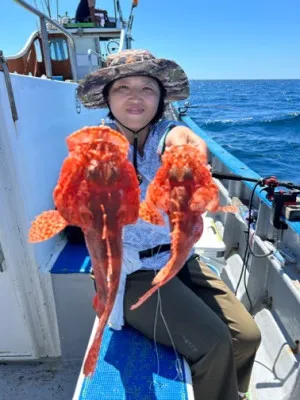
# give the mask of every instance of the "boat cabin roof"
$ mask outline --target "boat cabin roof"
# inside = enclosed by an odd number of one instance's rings
[[[52,79],[64,81],[68,80],[77,81],[82,79],[89,73],[95,70],[106,66],[106,59],[109,54],[115,53],[127,47],[128,43],[124,38],[125,29],[122,23],[118,18],[108,17],[105,21],[105,25],[101,26],[93,22],[74,22],[74,19],[67,17],[63,17],[58,21],[47,22],[44,30],[33,32],[21,52],[13,56],[6,58],[9,71],[24,75],[31,75],[37,77],[47,77]],[[45,49],[42,45],[49,42],[49,48]],[[43,41],[43,34],[47,36]]]

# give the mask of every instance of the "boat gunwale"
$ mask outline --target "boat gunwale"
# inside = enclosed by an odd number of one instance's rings
[[[234,156],[220,145],[213,139],[203,130],[194,122],[192,118],[184,115],[185,116],[180,116],[180,120],[187,124],[193,131],[205,141],[210,152],[223,163],[223,165],[229,169],[233,173],[239,175],[245,176],[259,180],[263,178],[244,163]],[[272,202],[266,198],[268,193],[261,191],[261,187],[257,187],[255,191],[255,195],[265,204],[270,208],[272,208]],[[300,235],[300,221],[292,221],[285,219],[285,221],[289,227],[298,235]],[[249,189],[253,190],[255,183],[247,181],[242,181]],[[178,102],[173,104],[178,108],[180,105]]]

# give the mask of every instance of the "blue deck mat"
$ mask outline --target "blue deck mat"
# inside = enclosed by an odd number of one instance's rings
[[[51,273],[56,274],[81,273],[89,273],[91,269],[91,262],[89,254],[85,245],[83,244],[73,244],[67,243],[63,249],[60,253],[51,270]],[[207,264],[208,267],[220,277],[220,274],[216,267],[210,264]]]
[[[51,270],[51,273],[56,274],[79,273],[89,273],[91,268],[91,261],[86,246],[83,244],[73,244],[67,243],[63,249],[60,253]]]
[[[79,399],[84,400],[158,400],[187,400],[188,396],[182,356],[179,356],[183,379],[179,378],[176,366],[176,357],[173,349],[157,344],[159,359],[159,371],[154,342],[150,340],[137,331],[126,325],[120,332],[107,328],[105,330],[100,355],[93,378],[84,378]],[[90,258],[86,246],[67,243],[59,255],[51,270],[52,274],[85,273],[89,273],[91,268]]]
[[[105,330],[99,358],[93,377],[84,378],[79,399],[86,400],[188,400],[188,395],[186,385],[186,380],[182,357],[179,358],[182,372],[182,379],[178,374],[176,367],[176,357],[173,349],[162,345],[157,344],[157,348],[159,357],[159,372],[154,342],[150,340],[129,326],[125,326],[121,331],[117,331],[107,328]]]

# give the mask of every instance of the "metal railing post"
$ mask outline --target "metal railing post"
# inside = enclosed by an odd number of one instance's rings
[[[23,0],[13,0],[17,3],[26,9],[30,12],[44,19],[44,23],[47,21],[66,36],[68,38],[69,50],[73,80],[77,81],[77,73],[75,53],[75,42],[73,37],[71,33],[68,32],[65,28],[61,26],[46,15],[34,7]],[[47,35],[47,41],[48,47],[49,49],[48,36],[48,31],[47,33],[46,24],[43,29],[42,26],[43,24],[41,20],[41,28],[42,32],[44,28]],[[44,43],[43,41],[43,45],[44,47]],[[49,57],[50,59],[50,54]]]
[[[44,59],[45,68],[46,76],[51,79],[52,77],[52,70],[50,52],[48,35],[45,18],[41,16],[40,19],[41,32],[42,40],[42,44]]]
[[[10,77],[10,73],[4,56],[2,50],[0,50],[0,71],[3,70],[4,74],[5,82],[8,94],[9,101],[11,109],[13,121],[16,122],[18,119],[18,114],[15,101],[13,90]]]

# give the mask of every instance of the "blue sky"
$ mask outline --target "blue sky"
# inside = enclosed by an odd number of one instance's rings
[[[190,79],[253,79],[300,78],[300,0],[188,0],[184,1],[174,0],[140,0],[135,12],[133,35],[135,48],[147,48],[159,57],[171,58],[179,63],[186,71]],[[21,50],[30,34],[36,27],[36,19],[12,0],[1,0],[0,9],[1,20],[0,29],[0,47],[6,55],[11,55]],[[59,0],[59,10],[62,15],[67,9],[70,16],[74,15],[79,0]],[[96,0],[97,7],[112,10],[112,0]],[[121,0],[123,14],[127,17],[131,3],[130,0]],[[42,0],[27,0],[31,5],[36,1],[41,8]],[[53,5],[52,9],[56,15],[56,0],[51,0]]]

